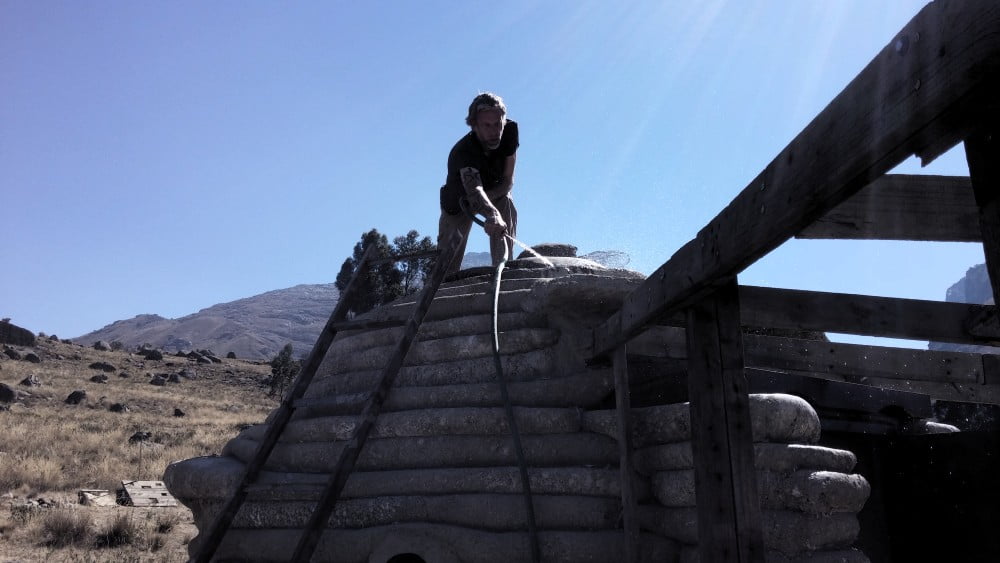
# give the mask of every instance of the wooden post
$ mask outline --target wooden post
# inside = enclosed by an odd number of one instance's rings
[[[744,374],[737,281],[733,278],[715,292],[687,309],[687,338],[691,427],[697,504],[700,561],[744,563],[764,561],[761,519],[756,480],[747,382]]]
[[[982,235],[983,247],[987,271],[991,282],[995,304],[1000,305],[1000,160],[1000,127],[994,126],[978,132],[965,140],[965,147],[975,199],[979,209],[979,222]]]
[[[632,446],[632,430],[630,412],[630,396],[628,379],[626,346],[623,344],[616,349],[613,356],[613,368],[615,381],[618,436],[620,458],[619,463],[620,473],[625,555],[624,563],[637,563],[639,552],[639,532],[636,514],[636,500],[633,483]]]

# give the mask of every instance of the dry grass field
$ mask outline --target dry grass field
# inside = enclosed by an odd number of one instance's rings
[[[205,364],[166,354],[159,361],[123,351],[102,351],[40,337],[34,347],[11,347],[23,357],[15,360],[0,352],[0,380],[19,395],[13,402],[0,402],[0,563],[39,561],[187,561],[186,545],[197,532],[187,508],[144,508],[128,506],[82,506],[77,499],[81,489],[105,489],[114,494],[124,480],[160,480],[169,461],[214,454],[245,425],[261,422],[277,404],[264,383],[271,367],[237,359]],[[76,390],[86,391],[86,398],[77,405],[64,402]],[[149,383],[158,373],[175,380],[159,387]],[[20,382],[33,376],[40,385],[28,386]],[[23,358],[31,351],[41,360],[36,363]],[[111,411],[113,405],[126,405],[126,412]],[[99,361],[115,369],[90,367]],[[90,380],[102,374],[108,377],[103,383]]]

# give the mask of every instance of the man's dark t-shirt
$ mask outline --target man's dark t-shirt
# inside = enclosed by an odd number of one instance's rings
[[[462,168],[471,167],[479,171],[485,189],[489,190],[501,182],[507,157],[515,154],[519,146],[518,127],[516,121],[508,120],[505,125],[498,149],[488,152],[484,150],[475,133],[471,131],[456,143],[450,153],[448,159],[446,184],[441,188],[440,197],[441,208],[444,212],[453,215],[461,211],[459,199],[466,194],[459,172]]]

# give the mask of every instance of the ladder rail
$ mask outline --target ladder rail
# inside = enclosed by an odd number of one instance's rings
[[[253,458],[246,465],[239,483],[214,520],[199,550],[198,555],[191,560],[197,563],[208,563],[221,543],[233,520],[246,499],[248,486],[255,482],[288,423],[295,408],[295,403],[304,396],[338,331],[338,324],[344,321],[347,316],[349,299],[360,285],[358,282],[367,270],[374,253],[374,245],[370,245],[364,252],[357,266],[306,361],[298,373],[295,384],[287,396],[283,398],[267,431],[258,446]]]
[[[401,367],[428,310],[463,238],[462,232],[456,231],[440,251],[439,257],[410,318],[407,322],[404,336],[384,369],[376,386],[361,415],[362,419],[351,439],[342,448],[335,467],[292,557],[293,562],[309,562],[328,523],[337,501],[354,467],[362,449],[388,395],[390,389]]]

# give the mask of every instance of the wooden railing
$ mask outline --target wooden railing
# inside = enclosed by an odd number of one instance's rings
[[[710,222],[626,298],[619,311],[593,330],[592,359],[614,358],[622,428],[627,428],[628,395],[625,346],[639,336],[667,325],[683,326],[691,411],[699,526],[699,548],[702,561],[764,561],[754,468],[745,367],[770,361],[793,373],[821,376],[835,370],[829,361],[787,354],[773,345],[797,346],[771,337],[744,336],[742,328],[747,325],[981,344],[1000,340],[996,307],[738,286],[739,273],[790,238],[870,238],[982,242],[996,302],[1000,302],[1000,121],[1000,4],[992,0],[939,0],[925,7],[799,135]],[[850,369],[859,380],[882,384],[887,380],[960,381],[984,384],[997,381],[997,363],[987,356],[967,355],[949,369],[933,364],[945,357],[926,352],[871,347],[861,353],[884,355],[880,369],[858,359],[859,348],[830,344],[816,354],[837,355],[841,369]],[[963,141],[970,166],[970,178],[884,176],[913,153],[928,162]],[[637,538],[626,497],[626,539]],[[623,455],[623,476],[630,461]],[[981,397],[999,403],[999,396]]]

